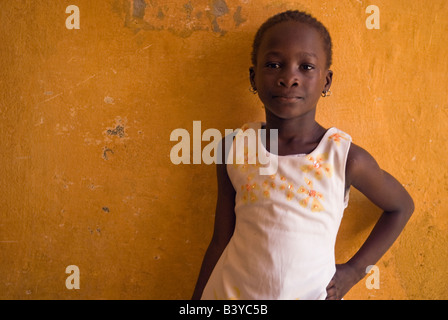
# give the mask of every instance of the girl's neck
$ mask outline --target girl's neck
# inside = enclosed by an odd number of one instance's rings
[[[299,142],[308,143],[314,141],[316,137],[320,137],[325,131],[325,130],[320,124],[315,121],[315,113],[314,111],[309,114],[305,117],[301,117],[289,119],[282,119],[272,114],[268,111],[266,111],[266,130],[268,134],[270,129],[277,129],[279,142],[284,141],[285,143],[292,142]]]

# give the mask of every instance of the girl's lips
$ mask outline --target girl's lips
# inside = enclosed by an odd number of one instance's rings
[[[292,96],[274,96],[274,99],[284,102],[296,102],[298,100],[303,99],[302,97]]]

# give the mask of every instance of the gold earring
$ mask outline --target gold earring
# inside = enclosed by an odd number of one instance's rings
[[[321,94],[321,96],[325,98],[326,97],[331,96],[332,93],[330,89],[326,91],[323,91]]]
[[[250,87],[249,90],[251,93],[256,94],[257,94],[257,89],[253,87]]]

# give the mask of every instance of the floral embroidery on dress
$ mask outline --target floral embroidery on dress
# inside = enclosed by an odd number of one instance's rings
[[[265,180],[262,185],[263,189],[263,196],[266,198],[270,198],[270,189],[275,189],[276,186],[274,182],[267,180]]]
[[[265,165],[260,162],[259,158],[259,154],[257,150],[258,149],[250,148],[244,142],[241,146],[234,142],[233,147],[233,151],[232,158],[228,160],[230,160],[234,167],[239,168],[241,171],[246,172],[251,168],[257,168],[261,167]],[[241,149],[238,149],[238,145]],[[242,150],[242,155],[241,153]]]
[[[259,199],[254,191],[259,189],[259,187],[257,183],[246,183],[241,186],[241,189],[243,193],[242,196],[243,201],[246,202],[251,201],[249,202],[254,202]]]
[[[296,190],[293,184],[283,175],[277,173],[266,177],[264,180],[258,180],[259,176],[256,170],[257,166],[245,163],[237,166],[244,172],[246,172],[246,182],[240,186],[241,194],[241,198],[244,203],[253,203],[263,199],[269,199],[273,191],[283,193],[285,198],[289,201],[297,199],[300,205],[305,208],[310,208],[312,212],[317,212],[325,210],[321,202],[324,198],[323,194],[313,189],[313,181],[305,177],[305,186],[303,185]],[[315,179],[320,180],[324,177],[331,177],[333,173],[333,168],[331,164],[325,162],[329,156],[325,153],[314,157],[309,155],[306,159],[312,163],[301,166],[301,170],[305,173],[310,173]],[[299,195],[306,195],[306,198],[300,198]],[[311,206],[309,205],[311,201]]]
[[[294,197],[294,188],[292,184],[288,184],[287,187],[287,191],[286,196],[287,200],[291,201]]]
[[[284,176],[275,174],[271,175],[267,178],[260,184],[252,183],[255,173],[252,173],[246,176],[247,183],[241,185],[242,196],[243,202],[254,202],[258,200],[260,194],[265,198],[270,198],[271,192],[275,190],[284,192],[287,200],[293,200],[295,196],[294,190],[294,185],[290,182]]]
[[[307,197],[299,201],[300,205],[305,208],[307,208],[309,203],[309,200],[312,199],[311,207],[311,211],[314,212],[318,212],[324,210],[324,208],[318,199],[323,200],[324,198],[322,194],[313,189],[313,182],[305,177],[306,188],[305,186],[298,187],[300,188],[297,191],[298,193],[305,194],[306,196]]]
[[[343,139],[348,141],[349,140],[344,133],[336,133],[332,135],[329,138],[329,140],[333,140],[336,144],[338,147],[340,144],[341,139]]]
[[[311,172],[313,172],[316,179],[320,180],[323,178],[324,174],[328,177],[331,177],[333,173],[333,167],[331,164],[323,162],[328,159],[328,153],[324,153],[315,157],[311,156],[307,156],[307,160],[311,162],[311,164],[301,166],[301,170],[306,173]]]

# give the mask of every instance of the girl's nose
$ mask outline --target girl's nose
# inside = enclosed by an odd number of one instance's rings
[[[299,79],[296,73],[292,71],[286,70],[279,76],[278,83],[279,86],[287,88],[296,87],[299,85]]]

